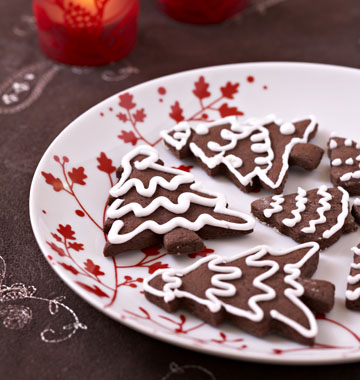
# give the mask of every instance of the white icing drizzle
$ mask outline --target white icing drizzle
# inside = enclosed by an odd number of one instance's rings
[[[287,122],[282,124],[281,123],[280,129],[280,133],[284,135],[290,135],[295,133],[296,131],[296,129],[293,123]]]
[[[327,192],[327,187],[326,185],[322,185],[317,192],[322,198],[318,202],[322,205],[317,210],[319,217],[318,219],[312,220],[309,222],[309,226],[307,227],[302,228],[301,232],[308,233],[315,233],[317,224],[322,224],[326,222],[326,218],[324,215],[325,212],[330,210],[331,206],[329,202],[332,198],[331,194]]]
[[[235,223],[217,219],[208,214],[202,214],[193,222],[181,216],[174,218],[163,224],[159,224],[152,220],[147,220],[130,232],[124,234],[120,233],[124,223],[120,220],[114,221],[108,234],[108,241],[113,244],[122,244],[147,229],[159,234],[164,234],[179,226],[190,230],[197,231],[206,225],[210,225],[223,228],[238,230],[249,230],[254,227],[255,221],[251,216],[227,208],[226,198],[223,194],[205,191],[201,184],[195,182],[192,174],[155,163],[159,158],[156,149],[146,146],[139,146],[124,156],[121,164],[123,171],[119,182],[110,190],[110,194],[116,198],[125,194],[134,186],[137,193],[145,197],[152,197],[159,186],[171,191],[186,183],[190,183],[190,189],[212,196],[211,199],[188,191],[180,194],[176,203],[171,202],[167,197],[161,196],[154,199],[145,208],[134,202],[122,206],[124,199],[115,199],[107,210],[107,217],[114,219],[120,218],[131,211],[135,216],[142,217],[150,215],[160,207],[164,208],[175,214],[182,214],[186,212],[192,203],[203,205],[207,207],[212,207],[214,212],[238,217],[243,219],[245,223]],[[149,168],[174,175],[170,181],[160,176],[152,177],[147,188],[139,178],[129,178],[132,171],[131,161],[138,155],[148,156],[141,161],[135,161],[133,164],[137,170],[145,170]]]
[[[271,208],[265,209],[263,212],[263,213],[266,218],[270,218],[274,213],[278,213],[282,211],[283,209],[283,207],[281,205],[285,200],[283,196],[284,195],[276,195],[272,197],[273,202],[270,203]]]
[[[334,149],[338,147],[338,145],[336,141],[332,139],[331,139],[329,143],[329,147],[330,149]]]
[[[226,124],[230,124],[230,131],[228,129],[221,131],[221,137],[225,140],[229,140],[229,144],[221,145],[215,141],[210,141],[207,146],[212,151],[217,154],[210,157],[195,143],[191,142],[189,146],[192,153],[211,169],[223,163],[244,187],[251,184],[254,177],[258,176],[267,186],[274,189],[280,186],[289,167],[289,157],[292,149],[296,144],[308,142],[310,134],[314,131],[316,124],[315,118],[312,116],[307,117],[310,121],[302,137],[293,137],[285,147],[282,157],[282,166],[279,175],[275,182],[269,178],[268,173],[272,167],[274,158],[274,153],[271,147],[271,142],[268,129],[267,130],[266,125],[275,121],[276,119],[275,115],[269,115],[262,119],[248,119],[242,124],[233,116],[218,120],[208,124],[201,124],[195,128],[195,133],[203,135],[209,133],[209,128]],[[254,161],[257,166],[249,173],[242,175],[232,164],[227,158],[225,152],[232,149],[237,146],[237,141],[249,137],[253,143],[250,148],[254,153],[267,155],[256,157]]]
[[[229,163],[230,164],[235,168],[240,168],[243,164],[243,163],[242,159],[234,155],[231,154],[226,156],[225,155],[225,159],[227,159]]]
[[[191,134],[191,128],[188,122],[184,121],[183,121],[179,123],[174,127],[173,127],[171,131],[175,131],[175,133],[171,136],[168,131],[164,130],[160,132],[160,136],[170,145],[174,147],[175,147],[176,150],[181,150],[186,144]]]
[[[355,245],[352,249],[351,247],[351,251],[355,254],[360,256],[360,248],[356,246]]]
[[[360,179],[360,170],[356,170],[358,171],[350,172],[346,173],[341,176],[340,179],[340,180],[344,182],[347,181],[351,180],[352,178],[356,179]]]
[[[351,301],[354,301],[360,298],[360,287],[355,288],[357,289],[352,290],[348,289],[345,293],[346,298]],[[347,278],[347,283],[352,285],[357,284],[360,280],[360,273],[358,273],[354,275],[348,275]],[[356,246],[350,249],[356,254],[354,255],[360,255],[360,248]],[[360,263],[351,263],[351,268],[358,270],[360,270]]]
[[[208,256],[183,269],[160,269],[144,280],[143,286],[145,291],[163,299],[167,303],[177,298],[187,298],[207,307],[212,312],[218,312],[222,307],[229,313],[259,323],[264,317],[264,312],[258,304],[276,298],[275,290],[263,282],[280,270],[279,263],[270,259],[262,260],[265,255],[282,256],[303,248],[309,248],[308,252],[296,263],[286,264],[283,269],[286,274],[283,281],[290,286],[284,290],[284,294],[290,301],[304,313],[308,322],[309,328],[304,326],[275,309],[270,310],[271,317],[286,324],[303,336],[309,338],[315,337],[318,331],[316,320],[313,314],[300,299],[304,292],[303,286],[296,281],[301,275],[301,268],[319,249],[319,244],[310,242],[279,252],[275,252],[268,246],[259,246],[227,259],[217,255]],[[223,281],[241,278],[242,272],[238,267],[219,265],[229,263],[244,257],[249,267],[265,267],[269,269],[258,276],[253,280],[253,286],[263,292],[250,297],[248,301],[249,310],[245,310],[226,303],[217,297],[233,297],[236,293],[235,285]],[[182,282],[181,278],[206,263],[210,271],[216,272],[211,279],[211,286],[204,292],[206,297],[202,298],[180,289]],[[150,286],[151,279],[160,275],[165,283],[162,289],[157,289]]]
[[[346,138],[344,142],[345,146],[352,146],[352,140],[348,138],[347,140]]]
[[[287,218],[282,220],[283,224],[289,227],[293,227],[298,223],[301,221],[301,213],[305,210],[306,206],[304,205],[309,201],[306,197],[307,192],[305,190],[300,187],[298,187],[298,194],[295,199],[296,201],[296,209],[291,211],[292,215],[293,213],[293,218]]]
[[[337,219],[337,223],[329,229],[323,232],[322,236],[327,239],[331,237],[331,236],[342,228],[345,222],[346,217],[348,216],[349,210],[349,193],[341,187],[337,187],[339,191],[343,193],[341,202],[342,206],[342,210],[340,214],[338,215]]]
[[[356,206],[360,206],[360,198],[357,198],[355,199],[353,204]]]
[[[348,158],[345,162],[346,165],[353,165],[354,163],[354,162],[353,158]]]
[[[332,166],[338,166],[342,165],[342,160],[340,158],[336,158],[338,159],[335,159],[331,162]]]

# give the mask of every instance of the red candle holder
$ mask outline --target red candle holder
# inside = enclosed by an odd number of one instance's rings
[[[91,66],[101,65],[120,60],[129,54],[135,46],[137,33],[137,21],[139,9],[139,0],[33,0],[33,9],[38,29],[38,36],[40,48],[49,57],[59,62],[72,65]]]
[[[196,24],[213,24],[222,22],[245,9],[248,3],[248,0],[158,0],[158,4],[161,10],[171,17],[179,21]]]

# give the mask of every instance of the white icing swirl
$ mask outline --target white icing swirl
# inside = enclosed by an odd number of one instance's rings
[[[360,297],[360,286],[359,286],[353,290],[347,289],[345,293],[346,300],[347,299],[351,301],[355,301],[359,299]],[[360,273],[353,275],[348,274],[347,279],[347,283],[351,285],[353,285],[357,284],[360,280]],[[360,249],[358,246],[354,246],[356,247],[351,248],[355,255],[360,256]],[[360,263],[352,263],[350,267],[356,270],[360,270]]]
[[[276,195],[272,197],[273,202],[270,203],[271,208],[265,209],[263,212],[263,213],[266,218],[270,218],[274,213],[278,213],[282,211],[283,209],[283,207],[281,205],[285,200],[283,196],[284,195]]]
[[[326,185],[322,185],[319,189],[317,193],[317,194],[321,195],[322,198],[320,198],[319,203],[322,205],[317,210],[319,217],[318,219],[312,220],[309,222],[309,226],[307,227],[302,228],[301,231],[305,233],[315,233],[316,229],[316,225],[325,223],[326,222],[326,218],[324,214],[325,212],[330,210],[331,206],[329,202],[332,198],[331,194],[327,192],[327,187]]]
[[[352,178],[356,179],[360,179],[360,170],[356,170],[358,171],[350,172],[346,173],[341,176],[340,179],[340,180],[344,182],[347,181],[351,180]]]
[[[208,256],[183,269],[160,269],[144,280],[143,286],[145,291],[163,299],[167,303],[177,298],[187,298],[207,307],[212,312],[218,312],[223,308],[230,314],[248,319],[254,322],[261,322],[264,317],[264,312],[259,303],[271,300],[277,296],[274,289],[264,282],[280,270],[280,265],[274,260],[262,258],[267,255],[276,256],[282,256],[304,248],[309,249],[298,262],[285,265],[283,269],[285,275],[284,282],[289,285],[284,292],[284,296],[295,306],[302,311],[307,320],[308,328],[280,312],[275,308],[270,310],[271,317],[287,325],[305,337],[312,338],[316,336],[318,329],[314,315],[300,299],[304,292],[304,287],[296,280],[300,277],[302,266],[315,254],[319,251],[319,244],[310,242],[279,252],[275,252],[267,246],[259,246],[242,253],[236,255],[229,259],[216,255]],[[231,297],[236,295],[237,290],[234,285],[225,281],[241,278],[242,273],[239,267],[220,265],[233,262],[244,257],[247,266],[252,267],[269,268],[253,280],[253,286],[262,292],[249,298],[248,303],[248,309],[243,309],[227,303],[217,297]],[[183,276],[206,264],[209,270],[214,273],[211,279],[211,285],[205,292],[205,297],[200,297],[181,289]],[[159,275],[165,283],[162,289],[153,288],[150,284],[151,280]]]
[[[191,135],[191,128],[188,122],[184,121],[178,124],[169,131],[165,130],[161,131],[160,135],[164,140],[167,143],[171,146],[172,146],[177,150],[181,150],[186,144]],[[172,136],[169,134],[171,131],[175,131],[175,132]]]
[[[289,227],[293,227],[298,223],[301,221],[301,213],[305,210],[306,206],[305,206],[308,201],[306,197],[307,192],[303,189],[300,187],[298,187],[298,194],[295,199],[296,201],[296,209],[291,211],[292,215],[293,213],[293,218],[287,218],[282,220],[283,224]]]
[[[337,189],[343,193],[341,201],[342,209],[341,213],[338,215],[337,219],[337,223],[329,229],[323,232],[322,236],[326,239],[331,237],[331,236],[342,228],[345,222],[346,217],[348,216],[349,210],[349,196],[348,192],[341,187],[337,187],[339,188]]]
[[[121,244],[131,239],[143,231],[148,229],[158,234],[164,234],[178,227],[182,227],[190,230],[197,231],[206,225],[237,230],[249,230],[253,229],[255,222],[253,218],[243,213],[229,209],[224,195],[219,193],[205,191],[200,184],[195,182],[192,174],[180,170],[167,167],[156,163],[159,159],[157,150],[147,146],[139,146],[124,156],[121,164],[123,171],[119,182],[110,190],[110,194],[116,198],[125,194],[134,186],[137,193],[145,197],[152,197],[159,186],[171,191],[176,190],[180,185],[188,183],[191,190],[204,193],[212,197],[206,197],[190,192],[180,194],[176,203],[163,196],[155,197],[146,208],[134,202],[122,206],[124,199],[115,199],[107,210],[107,218],[118,219],[130,212],[139,217],[149,216],[159,208],[162,207],[175,214],[184,214],[190,207],[191,203],[212,207],[214,212],[237,217],[243,219],[245,223],[236,223],[218,219],[208,214],[200,214],[194,222],[180,216],[175,217],[163,224],[150,220],[145,221],[129,233],[120,234],[124,224],[122,220],[114,220],[108,235],[109,242],[113,244]],[[147,189],[139,178],[130,178],[132,167],[131,161],[138,155],[148,156],[140,161],[135,161],[133,164],[137,170],[151,169],[174,175],[169,181],[160,176],[154,176],[150,179]]]

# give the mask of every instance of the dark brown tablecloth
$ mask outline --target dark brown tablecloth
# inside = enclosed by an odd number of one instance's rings
[[[230,379],[256,379],[260,377],[301,379],[309,375],[315,379],[356,378],[360,376],[360,364],[319,367],[288,367],[256,364],[213,357],[175,347],[145,336],[115,322],[91,307],[70,290],[57,276],[44,259],[34,239],[28,215],[28,199],[31,180],[36,166],[47,147],[67,124],[96,103],[119,91],[153,78],[180,71],[205,66],[238,62],[274,60],[319,62],[358,67],[360,63],[360,5],[358,0],[294,0],[280,1],[263,13],[254,4],[241,16],[221,25],[211,26],[198,26],[182,24],[168,18],[159,12],[153,0],[143,0],[141,4],[140,28],[137,47],[127,59],[107,67],[85,69],[54,65],[43,56],[37,47],[36,33],[31,15],[31,2],[27,0],[2,1],[0,5],[0,215],[0,257],[0,281],[6,285],[0,292],[0,379],[112,379]],[[42,339],[40,333],[49,327],[65,325],[61,313],[49,321],[48,300],[59,296],[66,296],[64,302],[88,329],[77,329],[76,334],[64,341],[46,342],[51,334]],[[12,88],[29,71],[44,79],[30,88]],[[44,302],[21,301],[21,292],[29,286],[37,287],[36,295]],[[9,312],[21,315],[18,319],[5,319]],[[12,294],[16,294],[17,301],[3,302]],[[277,1],[265,0],[268,5]],[[11,310],[6,307],[10,304],[14,305]]]

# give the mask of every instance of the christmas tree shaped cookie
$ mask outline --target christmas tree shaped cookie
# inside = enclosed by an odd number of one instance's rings
[[[180,159],[195,156],[200,165],[209,175],[214,176],[221,173],[229,177],[242,191],[249,192],[255,190],[261,186],[276,194],[281,194],[287,178],[289,166],[296,165],[307,170],[313,170],[318,166],[323,154],[323,150],[315,145],[307,143],[316,135],[317,125],[315,118],[311,116],[304,120],[284,123],[276,119],[274,115],[270,115],[262,119],[250,119],[242,123],[234,116],[227,117],[207,124],[201,124],[192,129],[188,122],[182,122],[168,131],[161,132],[165,145]]]
[[[341,186],[347,190],[352,195],[360,195],[360,141],[358,144],[354,140],[337,137],[331,137],[328,142],[328,153],[330,160],[331,170],[330,168],[331,181],[336,186]]]
[[[300,243],[313,241],[319,243],[321,249],[325,249],[337,241],[343,233],[351,232],[357,229],[353,217],[350,212],[349,199],[349,194],[341,187],[331,188],[324,185],[319,188],[307,191],[299,187],[297,193],[286,195],[279,195],[262,198],[251,203],[251,212],[261,221],[275,228],[281,233],[290,237]]]
[[[189,253],[204,249],[202,238],[214,238],[236,236],[252,232],[255,222],[251,216],[228,208],[223,194],[206,191],[196,182],[192,174],[184,171],[167,167],[159,160],[158,153],[155,149],[147,146],[139,146],[124,156],[117,172],[120,181],[110,190],[109,205],[107,212],[107,218],[104,229],[108,241],[104,249],[105,256],[112,256],[126,251],[145,248],[163,242],[169,253]]]
[[[347,308],[354,310],[360,310],[360,244],[357,246],[352,248],[353,254],[354,252],[353,263],[351,264],[350,273],[348,277],[347,278],[346,304]]]
[[[319,246],[315,243],[307,243],[284,251],[274,250],[266,246],[259,246],[230,258],[226,258],[216,255],[208,256],[183,269],[160,269],[144,282],[144,289],[147,299],[169,312],[173,312],[182,307],[189,310],[209,324],[216,325],[228,319],[251,334],[261,337],[271,332],[275,332],[301,343],[313,345],[318,329],[313,312],[325,313],[331,310],[334,302],[334,286],[326,281],[310,279],[317,267],[319,255]]]

